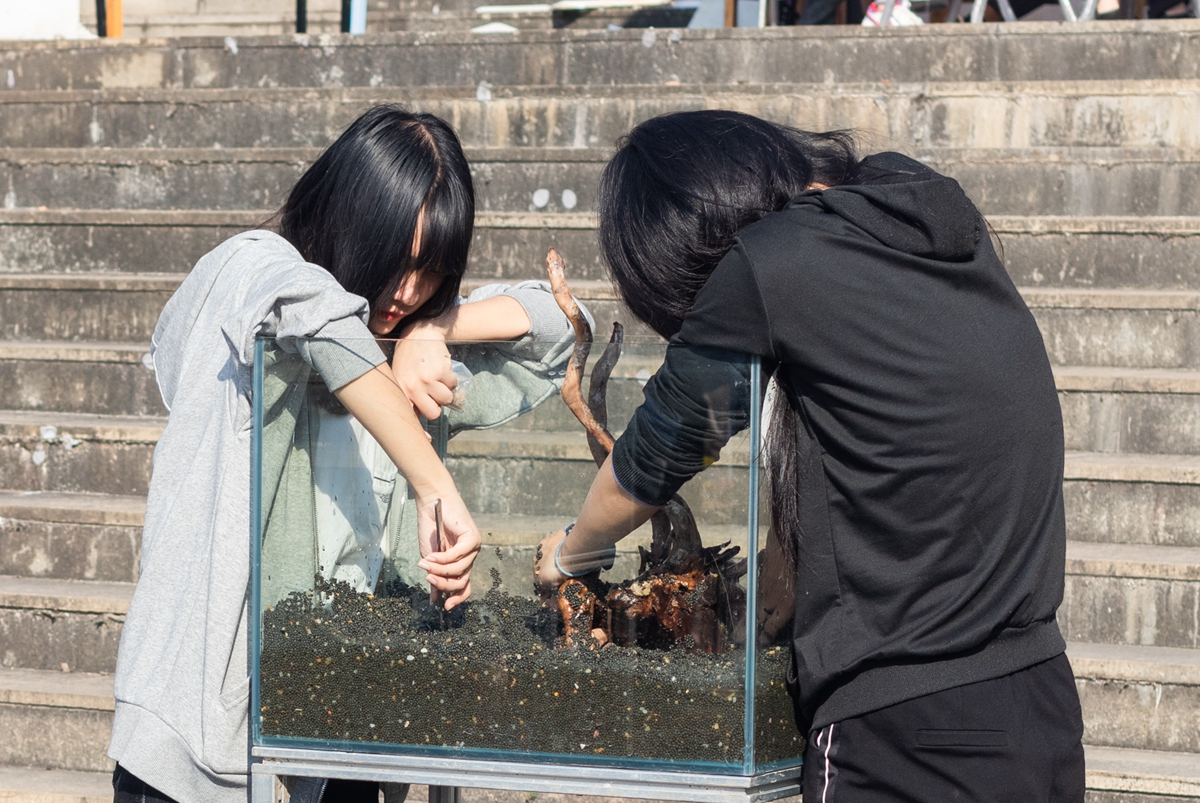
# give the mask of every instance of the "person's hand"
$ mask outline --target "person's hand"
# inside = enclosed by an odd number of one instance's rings
[[[768,532],[766,545],[763,553],[757,615],[761,630],[761,637],[766,641],[772,641],[778,634],[793,618],[795,605],[795,571],[789,565],[773,527]]]
[[[557,588],[568,578],[560,573],[555,564],[555,553],[566,534],[564,530],[560,530],[540,541],[536,551],[533,567],[535,587],[542,590],[552,590]]]
[[[433,497],[419,497],[416,501],[418,516],[418,538],[421,557],[418,566],[427,572],[426,579],[432,587],[434,600],[443,599],[445,610],[450,610],[471,596],[470,571],[482,545],[482,540],[478,529],[457,492],[452,492]],[[441,500],[442,532],[439,540],[436,527],[435,508],[437,499]]]
[[[406,329],[397,342],[392,361],[392,371],[399,386],[416,410],[428,420],[435,420],[441,416],[441,408],[452,403],[458,380],[452,370],[450,353],[446,345],[445,331],[435,322],[419,321]]]

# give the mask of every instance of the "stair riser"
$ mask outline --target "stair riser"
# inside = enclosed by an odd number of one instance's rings
[[[493,99],[483,102],[461,88],[423,90],[409,105],[451,121],[466,148],[527,147],[609,148],[636,123],[669,112],[710,108],[734,109],[808,130],[854,129],[871,148],[1003,148],[1054,147],[1200,148],[1200,132],[1183,122],[1200,116],[1200,94],[1186,88],[1147,86],[1144,95],[1106,94],[1104,86],[1087,95],[1068,85],[979,87],[977,92],[950,95],[937,84],[920,83],[906,87],[850,86],[834,92],[823,86],[791,86],[760,94],[729,83],[706,89],[640,86],[621,97],[610,90],[589,94],[585,86],[569,94],[528,92],[516,99],[502,83],[492,90]],[[396,101],[394,90],[359,90],[343,92],[335,90],[308,97],[271,96],[203,99],[182,93],[176,98],[151,97],[137,104],[101,97],[52,102],[40,99],[0,103],[0,137],[11,147],[325,147],[365,106]]]
[[[1022,234],[1002,232],[999,236],[1006,266],[1015,283],[1022,287],[1097,288],[1190,289],[1200,286],[1200,235],[1167,236],[1146,234],[1097,233],[1070,233]]]
[[[0,442],[0,488],[15,490],[46,491],[70,491],[130,495],[143,495],[147,493],[154,445],[142,443],[84,442],[69,450],[59,444],[45,444],[34,441],[15,441],[3,438]],[[40,450],[46,458],[38,466],[34,461]]]
[[[1006,215],[1191,216],[1200,214],[1200,201],[1190,189],[1200,177],[1200,163],[1139,162],[1096,165],[1082,162],[1050,163],[1014,161],[994,162],[961,162],[932,158],[931,165],[961,182],[968,195],[985,214]]]
[[[562,517],[564,525],[577,516],[596,471],[596,465],[590,460],[508,460],[450,457],[446,463],[464,500],[471,512],[481,515],[509,514]],[[732,468],[722,471],[710,470],[686,487],[682,495],[689,502],[702,531],[705,524],[726,525],[745,523],[747,513],[748,481],[745,469]]]
[[[0,273],[112,272],[133,273],[186,273],[207,251],[239,232],[255,227],[249,222],[241,227],[197,226],[145,226],[0,224],[0,236],[13,245],[0,254]],[[592,229],[520,228],[491,228],[476,226],[468,275],[474,278],[519,279],[544,277],[545,250],[553,244],[567,258],[571,279],[606,279],[596,246],[596,232]],[[35,320],[22,325],[43,325]]]
[[[150,291],[23,290],[5,288],[0,294],[0,339],[87,341],[107,341],[131,343],[149,343],[162,308],[170,296],[170,292]]]
[[[1055,75],[1061,80],[1193,79],[1200,76],[1200,60],[1191,46],[1195,24],[1173,20],[1140,24],[1141,36],[1130,36],[1128,24],[1100,23],[1083,32],[1034,22],[996,37],[990,30],[923,30],[878,37],[874,31],[811,31],[795,28],[747,32],[686,31],[678,43],[662,34],[647,48],[639,31],[578,35],[550,32],[492,38],[464,35],[441,38],[405,35],[357,40],[333,37],[320,44],[316,37],[242,40],[235,51],[216,38],[121,47],[100,47],[97,43],[48,48],[13,48],[4,54],[5,67],[13,70],[16,89],[152,87],[313,86],[475,86],[480,82],[523,84],[663,83],[678,75],[699,83],[853,83],[879,80],[878,64],[887,64],[889,77],[897,83],[926,81],[931,75],[962,81],[1024,81]]]
[[[1060,392],[1059,397],[1063,412],[1067,450],[1119,453],[1186,454],[1200,454],[1200,395],[1185,394],[1105,393]]]
[[[1200,368],[1200,316],[1196,311],[1180,310],[1135,310],[1036,308],[1033,312],[1041,330],[1052,363],[1062,365],[1102,366],[1140,368]]]
[[[51,164],[50,162],[0,162],[0,187],[5,187],[5,206],[24,208],[167,209],[224,210],[269,209],[278,207],[307,163],[280,161],[116,164],[93,162]],[[933,157],[930,164],[959,180],[968,194],[986,215],[1148,215],[1171,216],[1200,214],[1200,198],[1187,190],[1200,182],[1200,163],[1147,162],[1119,164],[972,161],[949,162]],[[533,197],[537,189],[549,190],[549,200],[540,212],[594,211],[602,162],[475,162],[473,168],[478,211],[537,212]],[[575,207],[562,198],[567,191],[575,194]]]
[[[109,614],[97,614],[0,608],[0,660],[5,668],[59,670],[64,662],[72,672],[111,673],[115,671],[117,653],[124,616]]]
[[[1116,543],[1155,544],[1179,546],[1200,546],[1200,486],[1178,484],[1127,482],[1098,482],[1079,480],[1069,480],[1063,483],[1068,535],[1074,540]]]
[[[1140,287],[1150,289],[1186,289],[1200,285],[1200,235],[1169,237],[1147,234],[1033,234],[1001,232],[1006,266],[1018,285],[1053,287]],[[107,272],[187,272],[205,252],[244,228],[205,226],[29,225],[0,223],[0,234],[13,246],[0,255],[0,273]],[[554,244],[568,261],[570,276],[585,279],[607,279],[598,254],[594,229],[502,228],[476,227],[468,276],[479,278],[533,278],[542,275],[546,247]],[[20,325],[29,327],[44,326],[44,322],[25,319]]]
[[[188,271],[199,258],[225,239],[254,226],[190,226],[53,224],[48,225],[0,224],[0,236],[11,246],[0,253],[0,273],[64,273],[68,272],[181,273]]]
[[[4,316],[0,328],[0,340],[28,340],[90,342],[132,344],[145,343],[147,352],[158,318],[172,291],[131,292],[123,290],[106,291],[24,290],[0,289],[0,311]],[[653,337],[652,331],[634,319],[624,306],[610,297],[606,287],[605,298],[588,298],[588,289],[577,289],[573,295],[586,305],[596,323],[595,340],[606,342],[611,334],[613,321],[621,322],[627,340]],[[468,270],[466,293],[473,287],[492,280]],[[545,279],[544,267],[542,275],[525,277]],[[568,262],[568,271],[574,266],[573,260]],[[140,364],[130,357],[130,364]],[[506,281],[502,276],[494,281]],[[570,278],[576,278],[573,269]],[[62,345],[70,349],[69,342]]]
[[[1097,643],[1192,648],[1200,647],[1200,582],[1157,580],[1142,578],[1101,577],[1077,575],[1067,575],[1063,605],[1059,609],[1059,623],[1067,640]]]
[[[156,384],[154,373],[139,363],[75,362],[43,360],[0,360],[0,409],[21,410],[37,410],[114,415],[165,415],[166,411]]]
[[[1193,454],[1200,452],[1200,394],[1173,394],[1060,392],[1067,450],[1117,453]],[[166,415],[152,371],[137,363],[0,359],[0,409],[93,413],[115,415]],[[550,401],[509,425],[515,429],[539,431],[578,431],[580,424],[563,404]],[[621,429],[643,399],[643,385],[631,379],[616,379],[609,386],[609,412],[613,428]],[[598,320],[598,341],[611,330],[609,301],[590,305]],[[642,332],[644,327],[636,326],[625,331]]]
[[[105,581],[136,582],[138,578],[141,527],[115,526],[29,520],[9,517],[0,519],[0,574],[6,575]]]
[[[1076,678],[1076,684],[1081,699],[1085,726],[1084,743],[1095,745],[1160,750],[1200,752],[1200,686],[1085,679]]]
[[[114,765],[105,755],[112,727],[113,713],[108,711],[5,704],[0,704],[0,732],[6,733],[6,738],[0,741],[0,764],[84,771],[111,772]]]

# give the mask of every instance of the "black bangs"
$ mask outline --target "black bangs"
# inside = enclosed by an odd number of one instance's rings
[[[433,115],[412,113],[394,105],[375,106],[356,119],[299,179],[277,217],[280,234],[293,244],[305,259],[328,270],[347,291],[368,299],[373,309],[391,296],[411,271],[427,270],[446,277],[436,294],[413,317],[441,314],[452,306],[466,268],[473,228],[474,210],[473,182],[460,143],[449,125]],[[417,222],[425,209],[420,253],[413,257],[412,250]]]
[[[814,183],[831,186],[853,182],[860,164],[851,135],[844,132],[812,133],[780,125],[738,112],[714,110],[667,114],[642,123],[618,143],[618,151],[602,173],[599,195],[599,246],[615,285],[634,315],[666,339],[678,332],[698,293],[721,258],[729,251],[739,230],[780,209]]]

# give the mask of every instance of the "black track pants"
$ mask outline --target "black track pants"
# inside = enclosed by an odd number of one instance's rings
[[[1011,675],[938,692],[830,725],[811,733],[805,755],[803,803],[947,803],[954,801],[989,803],[1083,803],[1085,782],[1081,708],[1069,662],[1064,654]]]

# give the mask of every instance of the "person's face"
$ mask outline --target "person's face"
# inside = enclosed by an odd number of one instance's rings
[[[368,324],[369,331],[377,335],[389,335],[403,319],[416,311],[430,299],[440,287],[443,277],[428,271],[412,271],[403,280],[387,302],[376,305]],[[414,258],[419,254],[422,241],[424,213],[422,209],[414,234],[412,252]]]

